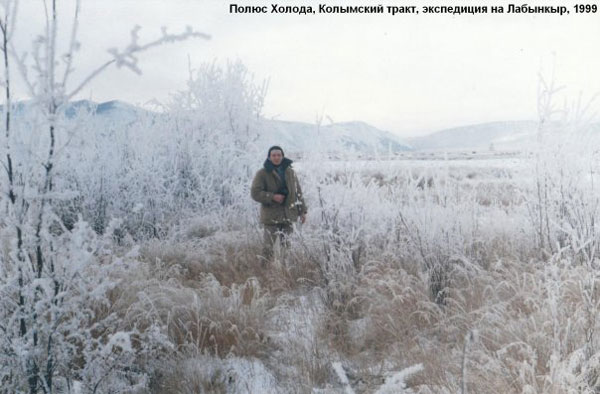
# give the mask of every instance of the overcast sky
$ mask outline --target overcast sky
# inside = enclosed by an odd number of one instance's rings
[[[541,69],[549,77],[554,64],[557,83],[566,86],[565,95],[575,98],[580,91],[587,98],[600,91],[600,12],[592,15],[571,14],[566,16],[548,15],[394,15],[245,15],[229,13],[229,0],[83,0],[80,18],[80,39],[82,45],[77,64],[81,76],[108,58],[106,48],[126,45],[132,26],[141,25],[141,41],[157,38],[163,25],[175,33],[189,25],[212,36],[211,41],[195,40],[156,49],[140,55],[142,77],[123,69],[112,69],[94,81],[80,97],[101,101],[117,99],[141,105],[152,99],[167,100],[170,93],[184,88],[188,72],[188,55],[193,66],[212,60],[241,59],[254,74],[256,80],[270,79],[264,113],[266,117],[313,122],[321,112],[335,121],[361,120],[404,136],[420,134],[448,127],[498,120],[535,119],[538,73]],[[25,48],[43,26],[43,0],[21,0],[16,45]],[[444,5],[438,0],[393,1],[388,2],[325,0],[270,1],[260,0],[230,0],[238,4],[284,4],[307,5],[329,4],[396,5]],[[451,0],[445,5],[494,4],[507,6],[508,2],[465,1]],[[67,19],[72,12],[66,7],[60,9],[60,17]],[[543,4],[576,4],[572,2],[548,1]]]

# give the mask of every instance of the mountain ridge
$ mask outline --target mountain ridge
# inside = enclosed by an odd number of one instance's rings
[[[278,144],[285,147],[286,151],[299,152],[315,151],[333,153],[351,152],[365,154],[394,154],[407,151],[440,151],[499,150],[519,150],[533,142],[537,134],[538,122],[530,120],[497,121],[473,124],[443,129],[423,136],[403,138],[389,131],[382,130],[363,121],[346,121],[321,125],[297,121],[261,118],[258,131],[259,137],[256,144],[268,146]],[[72,101],[65,110],[66,116],[71,117],[82,111],[94,112],[101,124],[128,125],[144,116],[151,115],[162,116],[163,113],[152,111],[117,99],[99,103],[89,100]],[[17,115],[26,112],[31,102],[20,101],[13,104]],[[593,123],[584,130],[596,135],[600,135],[600,123]]]

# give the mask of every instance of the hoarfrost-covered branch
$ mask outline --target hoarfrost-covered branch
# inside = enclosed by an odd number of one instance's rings
[[[138,74],[141,74],[141,70],[138,66],[138,59],[135,55],[139,53],[154,47],[169,43],[187,40],[190,38],[197,38],[210,39],[211,37],[207,34],[195,31],[189,25],[183,33],[177,34],[168,34],[166,27],[162,27],[162,37],[143,45],[138,42],[139,38],[138,33],[141,28],[138,24],[131,30],[131,43],[121,51],[116,48],[111,48],[107,51],[114,57],[102,65],[95,70],[78,85],[71,93],[67,95],[68,99],[73,98],[85,86],[111,64],[116,63],[117,67],[126,67]]]
[[[162,36],[158,39],[142,45],[138,43],[139,37],[138,33],[141,28],[139,25],[133,28],[131,32],[131,42],[124,50],[120,51],[116,48],[109,49],[108,52],[113,55],[118,68],[124,66],[141,75],[141,71],[138,66],[138,60],[135,54],[160,45],[171,42],[182,41],[194,37],[206,39],[210,39],[210,36],[203,33],[195,32],[189,25],[183,33],[179,34],[168,34],[166,27],[162,27]]]

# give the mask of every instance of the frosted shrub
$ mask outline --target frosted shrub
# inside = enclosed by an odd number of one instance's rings
[[[52,239],[56,252],[51,255],[52,263],[40,277],[34,269],[22,270],[22,266],[3,261],[0,283],[1,304],[0,313],[0,329],[4,332],[0,338],[1,376],[3,389],[11,391],[24,391],[31,387],[65,389],[78,380],[91,392],[101,392],[106,388],[127,387],[138,384],[143,386],[150,367],[137,362],[170,344],[153,323],[141,331],[134,327],[126,328],[121,325],[118,314],[101,312],[110,309],[112,303],[108,295],[119,283],[119,272],[125,272],[129,269],[123,261],[104,255],[103,262],[96,256],[101,254],[99,241],[93,230],[85,222],[77,222],[72,230]]]
[[[92,223],[98,232],[102,232],[112,216],[122,218],[126,229],[136,238],[163,237],[175,226],[202,212],[208,222],[222,223],[232,217],[231,222],[254,220],[247,215],[254,206],[248,199],[249,187],[259,155],[254,144],[258,136],[261,124],[260,117],[266,86],[255,83],[245,66],[238,61],[221,66],[215,63],[202,65],[198,70],[191,70],[187,89],[174,95],[171,104],[160,107],[161,113],[136,111],[135,120],[123,128],[116,128],[114,124],[104,124],[94,118],[95,108],[84,108],[72,115],[70,122],[89,123],[89,127],[79,127],[73,142],[74,147],[66,161],[65,173],[69,186],[80,193],[76,199],[69,206]]]
[[[6,0],[0,3],[1,54],[3,59],[3,95],[0,155],[2,161],[0,237],[6,241],[0,260],[0,387],[5,392],[45,393],[72,390],[75,385],[91,393],[143,388],[153,365],[145,362],[156,357],[155,352],[169,347],[169,343],[153,320],[143,328],[120,326],[116,314],[108,312],[111,307],[110,294],[120,282],[114,273],[130,268],[114,256],[105,242],[100,242],[92,228],[80,219],[81,208],[89,204],[79,192],[86,180],[77,178],[69,169],[75,166],[68,146],[79,129],[85,129],[81,118],[72,119],[66,110],[71,99],[96,76],[113,63],[138,72],[137,53],[164,43],[195,37],[207,37],[188,28],[183,34],[169,34],[164,29],[160,38],[147,44],[139,42],[138,27],[132,31],[130,44],[123,49],[111,49],[109,60],[79,81],[72,81],[75,54],[78,49],[77,32],[80,1],[75,2],[69,37],[63,42],[59,32],[64,9],[54,0],[41,7],[46,17],[44,32],[33,41],[29,57],[13,43],[18,1]],[[28,102],[14,105],[11,95],[12,76],[18,69],[29,97]],[[105,199],[89,217],[95,228],[104,227],[109,221],[102,217],[110,199]]]
[[[261,113],[266,91],[266,84],[255,83],[251,74],[240,61],[227,62],[225,66],[220,66],[215,63],[201,65],[198,70],[191,70],[187,90],[177,93],[168,109],[181,137],[180,143],[188,148],[179,150],[187,159],[185,172],[180,172],[181,176],[194,176],[198,183],[198,193],[195,198],[201,198],[201,207],[206,208],[246,207],[249,183],[255,171],[257,157],[261,157],[254,144],[258,138],[261,125]]]

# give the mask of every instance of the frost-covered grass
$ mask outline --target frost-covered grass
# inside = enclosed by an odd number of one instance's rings
[[[495,159],[475,166],[440,160],[436,165],[418,166],[371,162],[367,168],[353,162],[324,165],[306,160],[297,166],[310,206],[309,222],[294,233],[291,247],[264,268],[259,257],[261,237],[253,218],[256,211],[252,200],[240,214],[247,218],[226,224],[231,214],[223,208],[223,222],[209,231],[201,216],[177,226],[162,240],[143,241],[138,259],[146,264],[144,296],[136,301],[146,313],[150,311],[167,326],[168,337],[178,346],[171,365],[196,365],[200,353],[203,363],[202,373],[192,373],[181,367],[181,377],[168,371],[156,372],[153,382],[156,392],[171,380],[180,382],[178,393],[197,387],[224,392],[248,391],[238,385],[235,371],[245,365],[257,365],[245,384],[269,392],[405,392],[421,393],[490,392],[594,392],[599,372],[596,335],[598,302],[595,221],[597,196],[589,179],[569,176],[580,169],[564,165],[541,155],[519,159],[521,164],[505,166]]]
[[[55,188],[79,193],[63,195],[56,206],[54,242],[63,238],[67,246],[76,233],[75,216],[94,224],[85,235],[98,244],[87,265],[123,262],[96,304],[88,305],[97,321],[120,321],[112,327],[115,336],[90,333],[100,344],[118,355],[124,348],[135,370],[135,384],[152,392],[399,392],[416,393],[495,392],[595,392],[600,372],[597,337],[598,231],[597,152],[569,141],[541,141],[537,150],[507,157],[413,160],[331,160],[313,153],[295,163],[309,206],[308,222],[295,230],[290,247],[266,265],[260,256],[262,236],[257,220],[257,204],[250,199],[248,189],[252,175],[263,159],[246,140],[248,151],[211,151],[204,142],[186,144],[163,123],[143,123],[124,131],[118,165],[96,167],[116,151],[104,148],[105,139],[56,164],[65,176]],[[172,116],[200,133],[203,120],[190,111]],[[5,260],[14,252],[13,232],[7,225],[2,233]],[[124,362],[109,356],[102,366],[87,365],[91,374]],[[72,382],[102,380],[75,367]],[[146,128],[151,139],[133,144]],[[140,347],[140,338],[151,340],[146,348]],[[226,118],[214,121],[226,130]],[[126,383],[129,373],[117,374]]]
[[[116,254],[141,264],[137,269],[121,271],[106,307],[120,317],[123,330],[160,326],[173,346],[154,356],[163,362],[140,362],[151,367],[147,388],[156,392],[374,392],[455,393],[464,387],[471,392],[580,392],[582,387],[594,387],[598,372],[596,332],[598,298],[594,215],[596,198],[591,180],[563,175],[542,157],[536,165],[547,167],[536,176],[530,173],[536,158],[520,158],[519,165],[504,166],[498,160],[480,161],[476,166],[454,161],[434,161],[425,166],[402,162],[337,163],[300,162],[297,167],[310,207],[309,222],[295,231],[290,248],[265,267],[260,257],[262,235],[255,221],[256,205],[249,198],[238,205],[170,225],[162,239],[137,240],[116,224],[104,237]],[[538,194],[538,177],[546,183],[547,195]],[[468,347],[463,341],[473,333]]]

